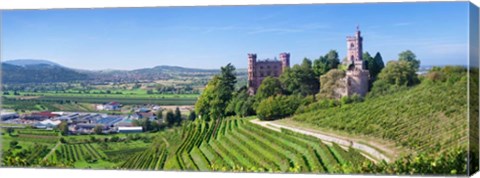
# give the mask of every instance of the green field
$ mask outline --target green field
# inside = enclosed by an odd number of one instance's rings
[[[139,89],[135,90],[112,90],[112,94],[95,94],[92,92],[87,94],[85,93],[75,93],[73,90],[71,93],[53,92],[55,91],[45,92],[17,92],[20,94],[16,96],[34,96],[57,97],[82,97],[91,98],[95,97],[110,98],[151,98],[155,99],[176,98],[197,98],[199,94],[147,94],[145,90],[142,90]],[[5,96],[13,97],[16,95],[13,95],[14,91],[6,91],[12,94],[8,95]],[[122,92],[122,94],[115,94],[115,92]],[[94,91],[96,90],[91,90]],[[102,90],[97,90],[100,91]]]
[[[14,105],[18,103],[26,102],[30,102],[39,103],[48,102],[60,104],[64,104],[65,102],[80,103],[94,103],[99,104],[114,101],[118,102],[122,104],[147,104],[170,105],[194,105],[196,101],[196,97],[191,96],[185,97],[175,97],[171,96],[165,97],[166,96],[145,97],[129,96],[125,96],[119,95],[115,97],[101,96],[92,96],[88,95],[84,96],[78,95],[61,95],[59,96],[53,95],[51,96],[34,96],[36,97],[29,96],[28,98],[21,96],[5,96],[4,99],[7,105]]]

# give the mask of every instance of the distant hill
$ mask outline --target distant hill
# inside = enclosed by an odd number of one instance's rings
[[[72,81],[85,80],[89,78],[86,74],[80,73],[74,70],[59,66],[60,65],[44,64],[25,64],[24,66],[8,64],[9,63],[2,63],[2,83],[38,83],[61,82],[67,82]]]
[[[176,66],[170,66],[162,65],[149,68],[130,70],[114,70],[110,69],[106,70],[96,70],[76,69],[65,67],[61,65],[47,60],[25,59],[19,59],[2,62],[3,72],[2,78],[4,83],[34,83],[57,82],[67,82],[71,81],[88,80],[93,83],[116,82],[127,82],[148,81],[174,79],[187,79],[191,78],[202,79],[209,79],[214,75],[220,73],[220,69],[204,69],[188,68]],[[244,79],[246,80],[246,70],[242,69],[237,69],[239,80]]]
[[[33,65],[37,65],[42,64],[54,66],[60,66],[60,67],[62,66],[58,64],[47,60],[35,59],[18,59],[14,60],[4,61],[3,63],[19,66],[26,67],[24,66]]]
[[[220,73],[220,69],[204,69],[188,68],[176,66],[168,66],[163,65],[159,66],[156,66],[152,68],[146,68],[131,70],[106,70],[92,71],[86,72],[98,82],[113,82],[111,81],[120,82],[144,81],[146,80],[151,81],[156,80],[179,79],[185,79],[194,78],[198,80],[200,79],[204,79],[208,80],[215,75]],[[241,69],[237,69],[238,79],[247,78],[246,70]]]

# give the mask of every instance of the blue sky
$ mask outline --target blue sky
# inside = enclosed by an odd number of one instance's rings
[[[20,10],[2,11],[1,40],[1,60],[24,59],[46,59],[69,67],[85,69],[132,69],[145,68],[161,65],[171,65],[200,68],[218,68],[232,62],[237,68],[245,68],[247,64],[247,53],[257,53],[258,59],[273,58],[282,52],[291,52],[291,64],[299,63],[304,57],[315,59],[333,49],[337,50],[342,58],[346,55],[346,36],[353,35],[358,24],[364,37],[364,49],[373,55],[377,52],[381,53],[385,61],[396,59],[400,52],[409,49],[414,52],[424,65],[441,65],[450,64],[467,65],[468,33],[468,14],[469,4],[465,2],[449,3],[411,3],[292,5],[254,6],[192,7],[86,9],[52,10]]]

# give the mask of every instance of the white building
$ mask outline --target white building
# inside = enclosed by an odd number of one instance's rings
[[[141,127],[118,127],[117,132],[120,133],[141,133],[143,130],[143,128]]]

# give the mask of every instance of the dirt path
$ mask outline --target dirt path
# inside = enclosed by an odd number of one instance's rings
[[[55,150],[60,146],[61,142],[59,140],[57,143],[51,150],[43,159],[44,160],[45,160],[52,154],[54,154]]]
[[[369,154],[370,156],[375,158],[377,160],[385,160],[385,161],[390,163],[391,159],[371,146],[356,142],[355,140],[351,140],[340,137],[336,137],[331,135],[328,135],[310,131],[307,130],[302,128],[294,127],[283,125],[269,121],[261,121],[257,119],[253,119],[255,120],[250,120],[252,123],[257,124],[270,129],[278,131],[281,131],[280,128],[288,129],[289,130],[307,135],[313,136],[316,137],[325,142],[331,142],[347,147],[351,146],[351,147],[362,151]]]

